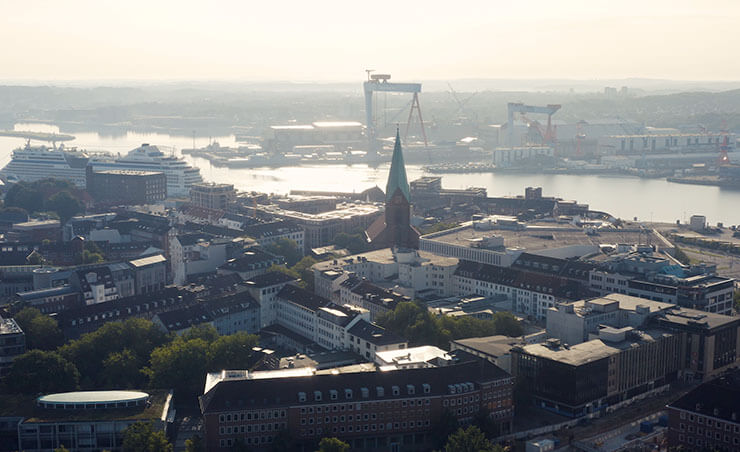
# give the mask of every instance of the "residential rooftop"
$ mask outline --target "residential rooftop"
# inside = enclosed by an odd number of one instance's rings
[[[374,204],[352,203],[339,203],[335,210],[317,213],[313,214],[290,210],[285,210],[275,205],[261,205],[257,208],[269,214],[275,215],[289,219],[293,219],[305,221],[315,221],[320,222],[322,221],[348,219],[353,217],[377,214],[381,213],[381,207]]]
[[[283,283],[287,283],[295,280],[296,279],[282,272],[276,271],[271,271],[264,274],[255,276],[244,282],[249,287],[253,287],[262,288],[271,286]]]
[[[379,346],[383,346],[407,342],[407,340],[398,335],[379,326],[361,319],[347,331],[352,335],[360,338],[372,344]]]
[[[736,370],[726,373],[720,377],[700,385],[669,405],[669,408],[673,408],[720,419],[737,425],[739,423],[740,407],[740,371]]]

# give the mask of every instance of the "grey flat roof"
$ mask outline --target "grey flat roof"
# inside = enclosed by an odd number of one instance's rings
[[[500,335],[493,336],[478,337],[454,340],[452,342],[466,348],[475,350],[493,357],[499,357],[508,354],[511,348],[516,345],[522,345],[523,341],[519,338]]]
[[[552,348],[545,344],[534,344],[523,347],[523,350],[528,354],[548,359],[573,366],[577,366],[587,364],[618,353],[622,351],[630,348],[638,344],[652,342],[662,337],[670,336],[673,334],[657,329],[650,330],[634,330],[635,337],[617,342],[606,342],[601,339],[595,339],[571,346],[561,346],[557,348]]]
[[[449,244],[466,247],[470,247],[474,240],[494,236],[503,237],[505,248],[519,248],[531,251],[562,248],[566,246],[583,245],[598,246],[602,244],[633,243],[641,243],[645,241],[645,233],[636,228],[630,229],[614,229],[604,228],[598,230],[598,234],[588,236],[585,229],[570,225],[539,223],[531,223],[523,230],[496,229],[486,230],[478,230],[470,226],[452,229],[447,232],[430,234],[421,238]],[[651,239],[654,243],[661,244],[665,243],[650,229]]]

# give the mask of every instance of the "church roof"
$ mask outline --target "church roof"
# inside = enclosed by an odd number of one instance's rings
[[[397,130],[396,139],[393,152],[392,159],[386,190],[386,200],[390,200],[393,196],[396,190],[400,189],[407,201],[410,201],[410,191],[401,146],[399,130]]]

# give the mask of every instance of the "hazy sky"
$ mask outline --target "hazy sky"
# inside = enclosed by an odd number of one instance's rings
[[[588,0],[362,1],[347,0],[315,1],[245,0],[238,1],[82,0],[0,0],[0,79],[188,79],[353,81],[364,78],[364,69],[371,68],[393,74],[393,79],[518,78],[613,78],[640,77],[694,80],[740,80],[740,58],[736,57],[740,36],[740,0]]]

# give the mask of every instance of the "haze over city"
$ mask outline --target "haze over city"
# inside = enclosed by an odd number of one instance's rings
[[[164,1],[27,1],[2,1],[4,19],[0,34],[0,48],[4,58],[2,80],[236,80],[353,81],[364,68],[392,68],[396,79],[441,80],[469,78],[588,79],[650,78],[688,80],[739,80],[740,61],[727,53],[740,38],[740,5],[733,0],[699,1],[588,1],[584,0],[507,2],[499,1],[374,1],[257,2],[223,1],[209,6],[200,2]]]

